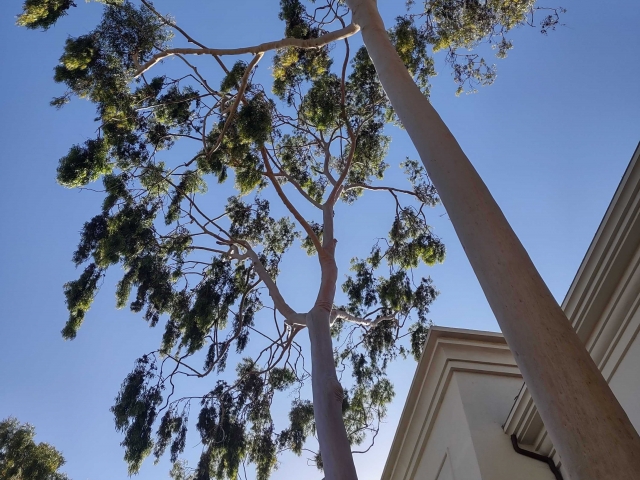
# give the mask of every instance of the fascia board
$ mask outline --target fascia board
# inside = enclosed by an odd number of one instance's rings
[[[611,296],[630,260],[637,250],[640,238],[640,143],[639,143],[604,216],[562,304],[563,309],[581,338],[585,343]]]

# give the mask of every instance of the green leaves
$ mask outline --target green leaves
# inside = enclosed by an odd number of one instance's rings
[[[433,58],[428,55],[427,48],[430,39],[425,32],[416,26],[413,18],[409,16],[398,17],[394,26],[390,31],[390,38],[407,69],[411,75],[415,78],[416,82],[426,96],[429,96],[430,88],[429,78],[436,75]]]
[[[145,356],[137,361],[136,368],[126,378],[116,399],[116,403],[111,409],[114,415],[117,430],[122,431],[125,435],[122,445],[125,449],[125,460],[129,463],[129,475],[137,473],[143,460],[152,452],[153,442],[151,438],[152,428],[157,415],[157,409],[162,401],[162,396],[159,388],[152,385],[155,375],[155,365],[149,357]]]
[[[329,57],[327,47],[315,49],[301,49],[290,47],[278,50],[274,58],[274,65],[273,69],[274,81],[272,90],[281,100],[285,100],[290,105],[294,102],[295,90],[303,81],[315,80],[327,72],[331,65],[332,61]],[[285,36],[303,39],[318,38],[322,32],[320,28],[313,26],[313,18],[307,14],[306,9],[299,0],[281,0],[280,4],[281,8],[279,18],[285,21]]]
[[[334,74],[326,74],[318,78],[312,85],[303,99],[300,110],[301,114],[307,122],[315,126],[319,131],[323,132],[338,125],[338,118],[341,114],[340,101],[341,95],[339,78]]]
[[[67,14],[68,9],[77,5],[71,0],[26,0],[23,5],[23,11],[18,17],[16,24],[31,29],[36,29],[41,28],[45,30],[49,28],[55,24],[59,18]]]
[[[260,94],[250,99],[248,103],[238,112],[237,124],[240,138],[247,142],[252,142],[260,146],[269,140],[269,135],[272,129],[271,110],[271,105]]]
[[[431,234],[430,228],[426,223],[420,211],[412,207],[407,207],[399,210],[389,233],[389,238],[391,245],[386,254],[386,258],[392,265],[396,264],[402,268],[416,268],[420,260],[427,265],[433,265],[444,260],[445,251],[444,246],[437,237]]]
[[[101,175],[111,173],[113,167],[107,158],[107,145],[103,139],[96,139],[85,142],[84,146],[74,145],[66,156],[60,159],[57,171],[57,179],[60,184],[66,187],[71,188],[83,186],[98,179]]]
[[[83,321],[86,313],[89,309],[94,299],[98,289],[98,282],[102,278],[104,271],[92,263],[84,271],[78,280],[69,282],[64,285],[64,292],[66,299],[66,304],[70,314],[69,319],[61,333],[65,339],[72,339],[76,337],[77,332]]]
[[[64,465],[65,461],[61,453],[52,446],[44,442],[38,443],[34,442],[35,431],[34,427],[28,424],[21,424],[17,419],[10,417],[0,421],[0,478],[9,480],[16,479],[43,480],[70,480],[66,475],[57,471]]]
[[[184,411],[183,415],[178,415],[172,410],[167,410],[161,419],[157,434],[157,441],[154,447],[153,454],[158,460],[163,454],[171,442],[171,461],[176,462],[179,454],[183,452],[186,445],[186,438],[188,417]]]
[[[290,449],[298,455],[301,455],[303,446],[308,436],[315,434],[315,424],[313,406],[312,402],[296,400],[292,404],[289,414],[290,426],[281,432],[279,438],[279,443],[280,447],[285,447]]]
[[[229,71],[222,81],[220,87],[220,91],[224,93],[229,93],[231,90],[239,87],[241,80],[245,73],[248,66],[246,62],[242,61],[237,61]]]

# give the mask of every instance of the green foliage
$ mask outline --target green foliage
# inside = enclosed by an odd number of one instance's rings
[[[273,74],[274,78],[272,90],[281,100],[285,100],[290,106],[293,102],[296,88],[303,82],[317,79],[328,71],[331,66],[332,62],[328,54],[328,46],[316,49],[302,49],[290,47],[278,50],[274,58]],[[308,13],[300,0],[281,0],[280,4],[281,8],[279,18],[285,22],[285,36],[290,37],[304,39],[318,38],[323,32],[321,29],[312,25],[313,19]]]
[[[545,34],[559,24],[559,16],[566,11],[562,8],[546,8],[534,6],[536,0],[427,0],[416,6],[415,0],[407,0],[407,14],[397,18],[395,26],[390,30],[390,34],[403,61],[425,93],[430,90],[428,79],[436,74],[432,57],[428,53],[429,47],[434,55],[441,51],[446,51],[445,62],[452,68],[454,81],[457,85],[456,95],[465,92],[475,92],[475,86],[491,85],[496,77],[496,66],[491,64],[479,54],[467,52],[486,42],[495,49],[497,58],[505,58],[514,44],[505,36],[514,28],[522,25],[537,26],[533,23],[536,12],[539,10],[551,12],[537,23],[541,32]]]
[[[19,15],[16,23],[21,26],[31,29],[36,29],[41,28],[45,30],[49,28],[56,23],[59,18],[67,14],[67,10],[73,6],[76,6],[72,0],[26,0],[23,5],[23,12]]]
[[[338,125],[339,116],[341,115],[340,100],[341,95],[340,90],[340,81],[337,75],[333,74],[326,74],[318,78],[312,85],[306,94],[302,102],[300,110],[301,114],[307,122],[315,126],[318,130],[323,132]]]
[[[78,280],[69,282],[64,285],[64,292],[66,299],[66,304],[70,314],[69,318],[62,332],[64,339],[72,339],[76,337],[79,328],[83,322],[86,313],[89,309],[98,290],[98,281],[103,277],[103,271],[92,262],[84,271]]]
[[[107,146],[103,139],[87,140],[84,146],[74,145],[70,150],[67,156],[60,159],[59,165],[57,171],[57,179],[60,184],[66,187],[73,188],[83,186],[98,179],[103,175],[111,173],[112,167],[107,158]]]
[[[237,61],[229,71],[221,83],[220,90],[221,92],[228,93],[233,89],[239,87],[241,80],[245,73],[248,66],[246,62],[241,61]]]
[[[390,38],[403,62],[411,75],[415,78],[416,82],[426,96],[430,94],[430,87],[429,78],[435,76],[436,74],[433,58],[429,56],[427,50],[429,39],[425,32],[417,27],[412,17],[409,16],[405,17],[397,17],[395,26],[390,30]]]
[[[60,452],[50,445],[44,442],[38,443],[34,442],[35,431],[34,427],[28,424],[21,424],[17,419],[10,417],[0,421],[0,480],[70,480],[66,475],[58,471],[64,464],[65,460]]]
[[[240,137],[243,141],[250,143],[252,142],[260,146],[269,140],[269,135],[272,129],[271,110],[269,102],[265,101],[261,94],[250,99],[247,103],[238,113],[237,125]]]
[[[315,426],[313,406],[311,402],[297,400],[293,402],[289,415],[290,426],[281,432],[279,438],[280,447],[286,447],[290,449],[296,454],[300,455],[307,437],[315,433]]]
[[[116,403],[111,409],[115,418],[116,429],[125,433],[122,444],[125,448],[125,459],[129,464],[129,473],[133,474],[139,470],[142,460],[151,452],[153,445],[151,437],[153,424],[157,415],[157,409],[162,400],[160,389],[150,383],[155,377],[154,371],[155,367],[146,355],[138,360],[136,367],[126,378],[116,399]]]

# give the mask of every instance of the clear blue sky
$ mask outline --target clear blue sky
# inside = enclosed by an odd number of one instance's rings
[[[69,145],[82,142],[93,133],[93,107],[78,100],[57,113],[47,102],[62,90],[50,80],[66,36],[80,34],[93,25],[100,6],[81,2],[76,12],[46,34],[14,28],[15,15],[20,11],[20,0],[4,0],[0,6],[1,75],[0,80],[0,136],[3,186],[0,193],[0,418],[12,415],[36,425],[39,441],[49,441],[63,452],[68,462],[65,471],[75,480],[117,480],[126,478],[126,468],[109,409],[121,382],[139,355],[155,348],[161,331],[151,331],[140,317],[114,307],[112,282],[107,281],[76,341],[64,342],[59,332],[67,318],[61,286],[78,275],[70,260],[82,223],[96,213],[101,196],[66,190],[55,183],[56,160],[67,152]],[[506,60],[498,62],[498,78],[493,86],[456,98],[450,72],[443,69],[434,82],[432,101],[490,188],[556,298],[561,302],[640,138],[640,62],[640,4],[635,0],[556,0],[567,9],[563,27],[545,37],[530,28],[513,32],[514,48]],[[276,16],[278,0],[235,0],[233,12],[229,2],[157,0],[156,7],[172,14],[196,36],[212,46],[235,46],[280,38],[283,29]],[[432,222],[449,249],[446,263],[428,270],[441,293],[430,316],[437,325],[490,330],[499,330],[445,215],[441,209],[432,213]],[[361,478],[379,478],[416,363],[408,362],[393,369],[398,395],[373,451],[357,459]],[[353,210],[344,209],[345,222],[358,236],[340,239],[344,266],[362,239],[365,250],[389,225],[377,225],[378,207],[376,201],[364,202]],[[293,467],[297,478],[318,479],[322,476],[303,461],[286,457],[274,479],[290,478]],[[402,131],[395,129],[389,161],[393,166],[406,156],[417,157]],[[138,477],[142,480],[166,478],[167,463],[154,467],[149,460]],[[401,13],[400,0],[377,0],[388,20]],[[299,277],[292,276],[283,288],[303,301],[312,295],[299,287]],[[186,454],[196,456],[201,449],[192,436]]]

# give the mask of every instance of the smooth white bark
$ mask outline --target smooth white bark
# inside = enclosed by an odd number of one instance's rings
[[[136,73],[136,77],[143,74],[157,63],[163,59],[175,55],[208,55],[219,56],[238,55],[251,53],[255,55],[282,48],[291,47],[295,47],[308,49],[319,48],[330,43],[346,38],[353,35],[359,31],[359,26],[351,24],[344,28],[328,33],[317,38],[306,39],[290,38],[286,38],[275,41],[267,42],[253,46],[226,49],[216,48],[175,48],[167,49],[152,56],[151,59],[139,67]]]
[[[312,386],[315,418],[317,433],[324,470],[326,480],[357,480],[357,476],[348,439],[345,428],[342,413],[343,389],[337,377],[334,362],[332,342],[330,331],[330,315],[328,311],[315,306],[307,315],[307,325],[310,340],[312,365]]]
[[[564,314],[545,285],[526,252],[483,182],[440,117],[414,83],[390,42],[374,0],[347,0],[355,23],[360,26],[365,44],[388,97],[411,138],[440,196],[477,277],[516,360],[564,466],[573,480],[632,480],[640,478],[640,438]]]

